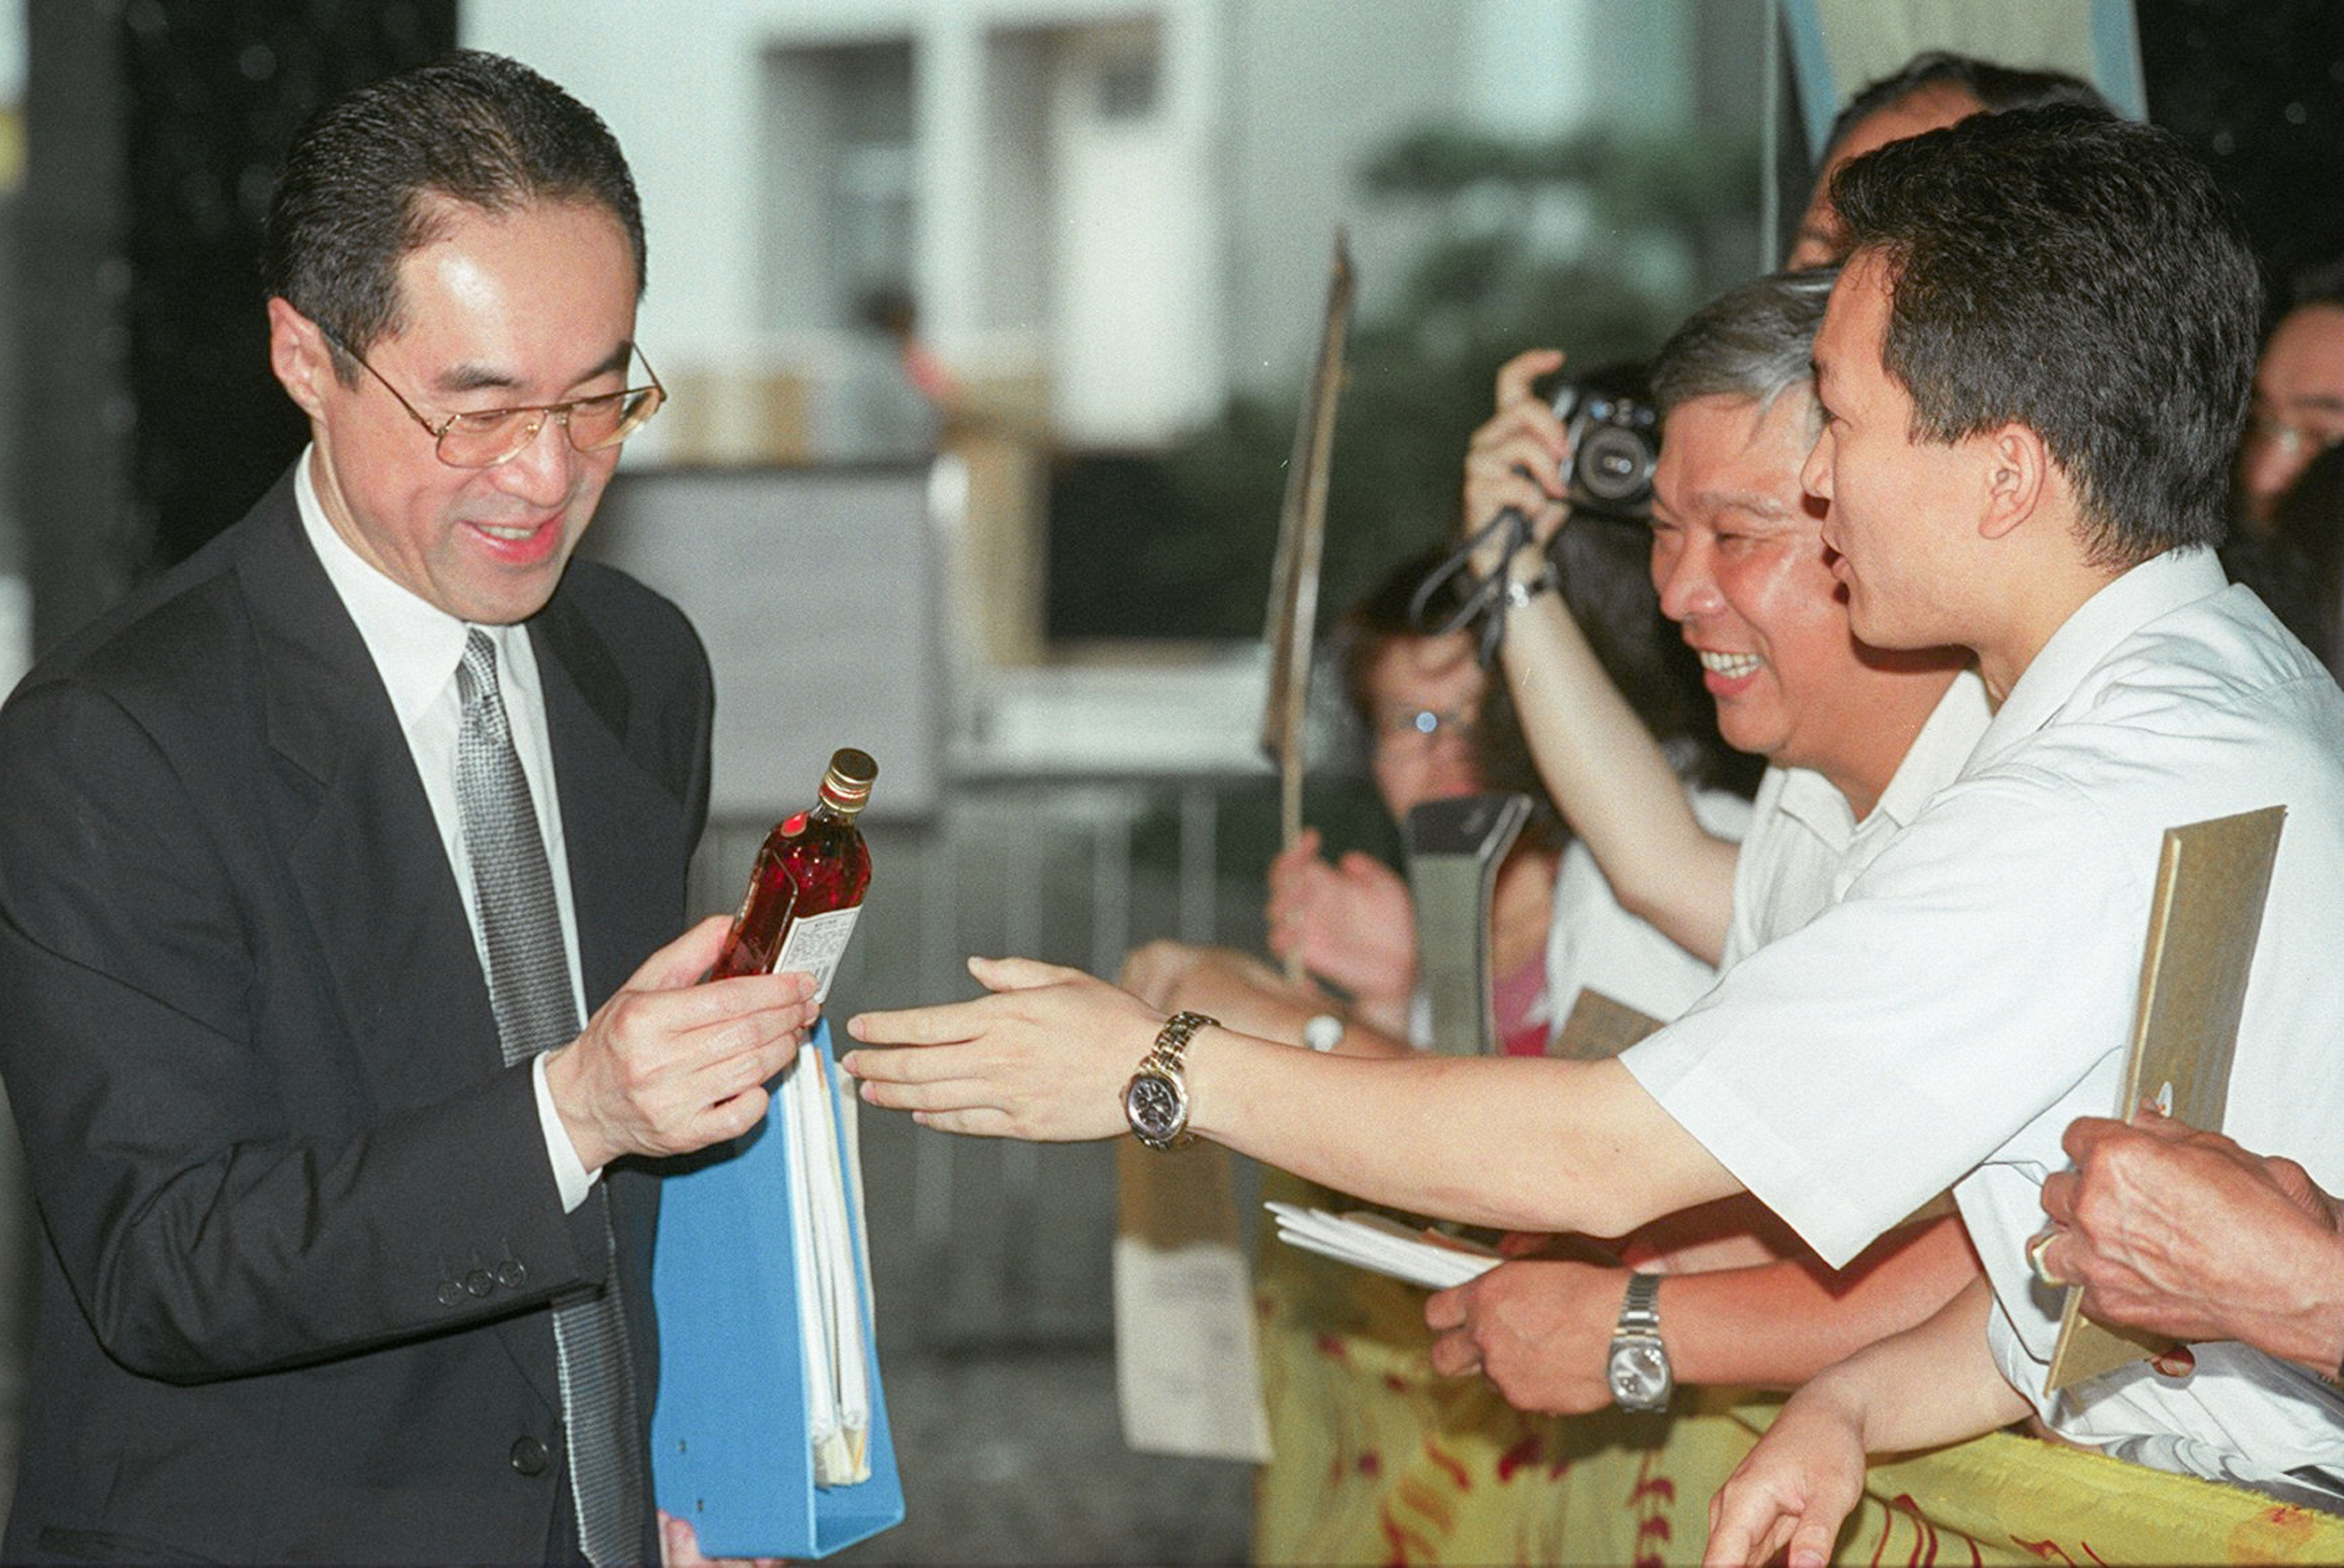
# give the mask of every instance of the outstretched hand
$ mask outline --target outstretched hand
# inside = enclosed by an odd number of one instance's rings
[[[992,994],[961,1003],[857,1015],[846,1024],[850,1037],[867,1045],[914,1048],[851,1051],[840,1064],[862,1083],[862,1098],[875,1106],[913,1112],[914,1121],[945,1131],[1042,1141],[1071,1141],[1111,1137],[1127,1129],[1121,1092],[1165,1021],[1137,998],[1081,971],[1021,958],[970,958],[968,970]]]

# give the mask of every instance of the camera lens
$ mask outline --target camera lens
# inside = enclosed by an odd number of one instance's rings
[[[1608,424],[1590,429],[1578,452],[1574,476],[1590,495],[1607,504],[1622,505],[1642,501],[1649,491],[1655,459],[1649,442],[1628,427]]]

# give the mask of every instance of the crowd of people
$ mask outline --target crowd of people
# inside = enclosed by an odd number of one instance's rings
[[[1720,738],[1769,764],[1744,824],[1714,821],[1599,648],[1612,628],[1573,602],[1551,551],[1607,525],[1570,515],[1568,436],[1541,384],[1562,357],[1541,349],[1510,360],[1465,461],[1463,533],[1505,592],[1501,694],[1571,843],[1607,884],[1606,909],[1549,901],[1558,955],[1625,922],[1717,972],[1662,1029],[1613,1060],[1426,1058],[1390,1019],[1405,974],[1396,880],[1298,845],[1274,868],[1270,937],[1337,989],[1186,948],[1144,949],[1116,986],[1021,958],[972,961],[986,997],[853,1019],[853,1057],[867,1098],[956,1132],[1044,1138],[1204,1136],[1372,1202],[1555,1238],[1426,1304],[1433,1367],[1487,1378],[1524,1410],[1655,1409],[1688,1381],[1797,1390],[1712,1506],[1715,1561],[1826,1562],[1872,1455],[1929,1447],[2020,1421],[2051,1439],[2344,1512],[2344,1248],[2338,1076],[2322,1070],[2344,999],[2332,956],[2344,922],[2344,700],[2336,684],[2339,389],[2344,389],[2344,309],[2316,272],[2261,342],[2261,283],[2235,213],[2172,137],[2113,116],[2080,82],[1934,55],[1857,97],[1836,127],[1792,264],[1703,306],[1656,353],[1650,377],[1663,420],[1648,532],[1657,606],[1699,658]],[[2278,804],[2288,810],[2240,1027],[2224,1135],[2119,1106],[2158,845],[2166,828]],[[2182,1349],[2053,1392],[2046,1384],[2066,1283],[2096,1318],[2181,1340]],[[1440,652],[1451,684],[1367,711],[1377,756],[1413,727],[1428,741],[1474,713],[1463,646]],[[1379,1029],[1334,1013],[1357,973],[1339,961],[1340,908],[1385,942]],[[1134,1066],[1175,1081],[1168,1118],[1120,1098]],[[1550,961],[1546,979],[1601,993],[1625,976]],[[1485,524],[1510,508],[1533,543],[1507,554]],[[1186,1057],[1150,1053],[1168,1014],[1182,1018]],[[1550,1052],[1571,1002],[1549,993]]]
[[[1657,351],[1646,394],[1663,415],[1647,528],[1571,513],[1570,436],[1541,388],[1559,354],[1516,356],[1465,459],[1460,541],[1511,511],[1528,541],[1472,562],[1507,608],[1494,669],[1416,599],[1444,543],[1402,567],[1348,626],[1348,688],[1389,810],[1487,788],[1538,794],[1544,815],[1497,875],[1489,936],[1501,1049],[1472,1058],[1429,1051],[1407,887],[1391,870],[1301,841],[1271,869],[1271,947],[1316,976],[1297,985],[1258,958],[1159,945],[1131,955],[1120,985],[1017,958],[971,961],[987,996],[850,1020],[864,1097],[952,1132],[1036,1138],[1210,1138],[1366,1199],[1523,1234],[1509,1262],[1426,1303],[1429,1362],[1540,1411],[1661,1408],[1686,1382],[1797,1390],[1712,1506],[1714,1559],[1824,1561],[1873,1453],[1943,1443],[2013,1422],[2131,1460],[2344,1512],[2344,1077],[2321,1069],[2344,1010],[2344,704],[2336,682],[2344,314],[2332,275],[2307,275],[2257,362],[2261,286],[2235,215],[2173,137],[2114,116],[2070,78],[1932,55],[1849,106],[1785,270],[1700,309]],[[726,922],[683,926],[684,865],[707,814],[711,677],[683,617],[620,573],[571,559],[626,440],[666,397],[634,337],[646,239],[626,160],[593,112],[517,62],[470,52],[359,88],[296,138],[267,218],[269,359],[312,443],[246,520],[44,657],[0,711],[0,1061],[42,1219],[40,1301],[6,1560],[694,1563],[694,1530],[652,1506],[647,1421],[658,1353],[646,1298],[661,1162],[753,1128],[816,1011],[804,976],[703,982]],[[2164,829],[2277,804],[2288,808],[2219,1132],[2116,1111]],[[2063,1282],[2101,1318],[2185,1346],[2055,1394],[2046,1385]],[[1562,1048],[1587,996],[1646,1015],[1655,1032],[1616,1055]],[[1733,794],[1728,749],[1764,764],[1753,801]]]

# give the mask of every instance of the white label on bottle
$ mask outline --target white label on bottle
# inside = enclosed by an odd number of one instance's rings
[[[807,973],[815,982],[814,1001],[823,1002],[859,916],[860,906],[822,915],[799,917],[793,921],[773,966],[773,973]]]

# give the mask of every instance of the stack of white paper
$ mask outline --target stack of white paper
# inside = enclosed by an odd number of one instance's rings
[[[857,1245],[849,1216],[824,1051],[809,1042],[784,1076],[781,1098],[788,1121],[791,1157],[796,1163],[797,1189],[805,1198],[805,1212],[793,1235],[801,1289],[798,1299],[809,1368],[808,1420],[816,1485],[825,1487],[850,1485],[868,1479],[872,1382],[856,1271]]]
[[[1474,1242],[1414,1230],[1386,1216],[1369,1212],[1338,1213],[1274,1201],[1265,1204],[1276,1218],[1281,1240],[1300,1249],[1436,1290],[1464,1283],[1502,1261],[1495,1251]]]

